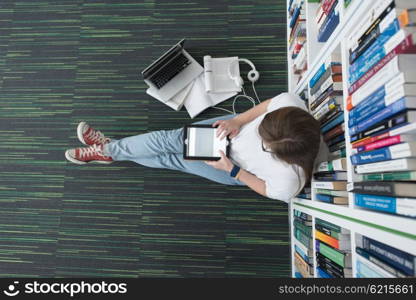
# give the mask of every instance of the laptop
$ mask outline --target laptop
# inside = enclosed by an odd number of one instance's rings
[[[146,84],[149,85],[148,94],[154,94],[159,99],[164,102],[168,101],[189,84],[203,72],[203,68],[184,48],[185,39],[184,38],[166,52],[158,59],[141,72]]]

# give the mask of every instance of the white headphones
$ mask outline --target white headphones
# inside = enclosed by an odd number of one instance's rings
[[[237,62],[237,63],[241,61],[246,63],[251,66],[252,70],[249,71],[247,76],[248,80],[254,84],[259,78],[260,76],[259,72],[257,71],[254,65],[250,60],[242,58],[237,59],[239,60],[233,61],[230,65],[228,69],[228,73],[230,77],[234,80],[237,86],[242,87],[244,83],[244,81],[241,76],[233,76],[231,70],[234,64]]]

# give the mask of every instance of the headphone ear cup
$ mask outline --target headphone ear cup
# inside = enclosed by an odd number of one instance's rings
[[[249,81],[250,81],[254,83],[255,82],[259,79],[259,75],[260,76],[258,71],[254,69],[254,70],[249,71],[248,76],[247,74]]]

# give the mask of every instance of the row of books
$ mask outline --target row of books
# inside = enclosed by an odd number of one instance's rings
[[[330,160],[320,165],[313,175],[312,188],[315,189],[315,199],[317,200],[335,204],[348,204],[348,197],[346,196],[347,172],[345,158],[345,148],[343,95],[341,59],[340,54],[335,52],[327,58],[314,75],[309,82],[310,104],[310,110],[312,114],[321,124],[321,132],[330,152]]]
[[[326,278],[343,278],[352,277],[351,250],[351,238],[349,230],[347,230],[329,222],[316,218],[315,217],[315,232],[316,254],[316,264],[317,277]]]
[[[361,278],[371,278],[416,277],[416,257],[411,254],[375,240],[368,237],[357,234],[356,237],[356,277]]]
[[[296,83],[300,81],[307,68],[307,60],[306,37],[306,30],[305,9],[305,5],[304,0],[290,0],[288,9],[289,21],[288,19],[290,34],[289,32],[288,43],[289,47],[288,48],[289,54],[291,58],[291,68],[294,74],[298,75],[298,79]]]
[[[339,9],[340,6],[343,1],[341,0],[321,0],[318,8],[316,14],[315,21],[317,25],[318,33],[318,37],[317,35],[318,42],[326,42],[334,31],[340,22]]]
[[[312,217],[309,215],[294,209],[293,225],[294,237],[295,237],[293,241],[294,245],[294,264],[296,268],[295,275],[298,278],[308,278],[313,277],[313,268],[312,229]]]
[[[356,277],[360,278],[369,277],[373,278],[412,277],[416,277],[416,256],[394,247],[357,233],[355,236],[355,255]],[[352,277],[352,267],[351,236],[350,231],[337,225],[315,217],[315,241],[316,277],[325,278],[345,278]],[[313,265],[312,232],[312,216],[294,209],[294,217],[293,222],[295,239],[294,240],[294,254],[295,276],[298,278],[308,278],[313,277]]]
[[[410,217],[416,217],[416,184],[414,179],[416,168],[416,11],[416,3],[411,1],[391,0],[379,0],[358,25],[356,31],[348,37],[346,41],[349,53],[348,82],[349,86],[347,102],[348,118],[348,133],[350,137],[352,148],[351,162],[360,181],[352,183],[348,186],[348,190],[354,192],[354,202],[357,207],[385,213],[390,213]]]

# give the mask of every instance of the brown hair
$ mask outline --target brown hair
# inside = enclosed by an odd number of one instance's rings
[[[314,165],[314,161],[318,153],[320,144],[320,123],[312,117],[308,112],[300,108],[291,106],[278,109],[266,114],[259,126],[258,130],[261,137],[266,144],[275,158],[282,160],[291,165],[298,165],[303,169],[306,179],[305,184],[311,181],[312,174]],[[299,191],[304,188],[300,187]],[[300,177],[298,173],[299,181]]]

